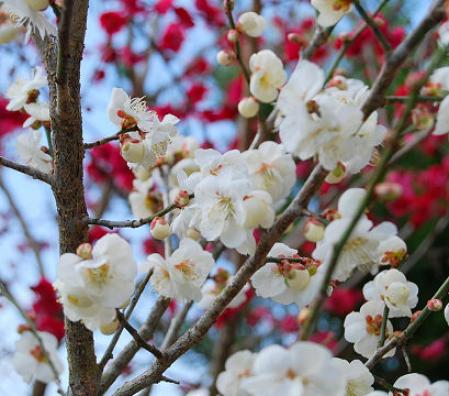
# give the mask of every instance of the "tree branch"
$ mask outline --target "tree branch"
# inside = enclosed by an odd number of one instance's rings
[[[0,165],[10,168],[36,179],[40,180],[52,186],[53,181],[52,176],[37,169],[29,166],[23,165],[7,159],[1,156],[0,157]]]

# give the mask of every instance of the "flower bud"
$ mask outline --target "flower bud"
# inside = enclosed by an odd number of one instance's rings
[[[315,243],[323,239],[325,227],[324,226],[319,220],[312,218],[310,218],[306,223],[304,227],[304,235],[307,240]]]
[[[44,11],[49,5],[49,0],[26,0],[26,2],[30,8],[34,10],[35,11]]]
[[[244,97],[238,104],[238,110],[241,116],[245,118],[251,118],[257,115],[258,112],[260,107],[258,102],[252,97]]]
[[[110,335],[112,334],[118,329],[119,325],[119,321],[116,319],[114,319],[111,323],[102,325],[100,327],[100,331],[105,335]]]
[[[346,174],[346,167],[343,163],[339,162],[334,170],[329,173],[326,178],[325,181],[330,184],[336,184],[343,180]]]
[[[434,122],[434,115],[424,106],[417,106],[412,112],[412,122],[415,127],[419,130],[425,130],[431,128]]]
[[[190,201],[190,199],[188,191],[184,190],[179,190],[176,197],[174,201],[175,205],[179,208],[182,208],[188,205]]]
[[[170,227],[166,220],[164,218],[160,217],[155,217],[157,218],[154,218],[150,225],[150,230],[152,235],[154,239],[162,240],[166,238],[170,235]]]
[[[249,11],[251,12],[246,12],[240,15],[237,25],[238,30],[246,34],[251,37],[257,37],[261,36],[265,28],[266,22],[264,17],[260,15],[255,12]]]
[[[85,260],[90,260],[92,257],[92,245],[89,243],[84,243],[79,245],[76,251],[76,254]]]
[[[227,36],[228,41],[234,43],[238,41],[239,33],[236,29],[232,29],[228,31]]]
[[[382,182],[384,183],[379,183],[375,188],[375,193],[383,202],[392,201],[398,198],[402,195],[403,189],[401,185],[397,183],[391,182]]]
[[[139,163],[143,161],[145,154],[145,143],[142,141],[125,141],[121,147],[121,153],[123,157],[127,162],[134,163]]]
[[[421,315],[422,311],[420,310],[416,311],[415,311],[412,315],[410,319],[410,322],[413,322]]]
[[[441,300],[436,298],[433,298],[427,301],[427,307],[429,310],[434,312],[441,311],[443,307],[443,304]]]
[[[217,61],[220,65],[224,66],[228,66],[233,64],[234,63],[236,59],[236,55],[232,52],[230,51],[226,51],[222,50],[217,53]]]
[[[274,219],[274,215],[268,206],[268,204],[265,200],[260,197],[256,195],[252,195],[244,198],[243,204],[245,211],[245,227],[249,229],[253,229],[259,226],[266,228],[271,226],[272,222]]]
[[[309,271],[305,270],[302,270],[294,269],[289,272],[289,276],[287,282],[289,287],[295,290],[296,291],[301,291],[305,289],[308,285],[310,282],[311,277]]]
[[[398,282],[393,282],[388,288],[386,295],[383,297],[394,306],[399,306],[406,305],[410,294],[410,290],[405,284]]]

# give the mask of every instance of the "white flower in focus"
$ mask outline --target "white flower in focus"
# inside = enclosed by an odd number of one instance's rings
[[[279,90],[286,81],[286,74],[281,60],[270,50],[261,50],[250,57],[249,65],[251,73],[250,90],[253,96],[262,102],[267,103],[274,101],[277,98]]]
[[[298,258],[297,250],[293,249],[282,243],[275,243],[268,254],[269,257],[287,258],[281,263],[268,262],[255,273],[252,278],[252,283],[257,295],[266,298],[271,298],[277,302],[285,305],[295,303],[301,308],[309,304],[317,294],[324,274],[317,268],[316,263],[311,260],[307,262],[306,258],[303,263],[288,262],[288,258]]]
[[[259,103],[252,97],[246,97],[242,99],[241,99],[239,103],[238,104],[238,110],[241,116],[245,118],[251,118],[257,115],[259,111],[260,107]]]
[[[343,359],[338,358],[334,358],[333,361],[339,366],[341,371],[346,378],[347,383],[346,388],[346,396],[363,396],[372,391],[373,391],[372,386],[374,382],[374,377],[365,365],[359,360],[354,360],[349,363],[349,362]]]
[[[243,350],[235,353],[226,360],[225,367],[225,371],[221,372],[217,379],[217,390],[224,396],[249,396],[250,394],[241,388],[241,382],[252,375],[252,371],[255,359],[257,355],[247,350]]]
[[[245,213],[245,228],[252,229],[259,227],[259,226],[266,229],[273,225],[275,217],[275,213],[272,207],[272,199],[270,194],[265,191],[257,191],[257,190],[247,194],[244,198],[243,205]]]
[[[222,176],[209,176],[202,180],[195,190],[195,199],[192,207],[200,210],[200,218],[198,224],[198,229],[206,240],[211,241],[218,239],[226,246],[230,248],[235,248],[243,254],[252,254],[255,249],[255,241],[251,231],[245,227],[246,214],[243,199],[250,191],[250,185],[248,180],[244,179],[233,180],[230,174],[226,174]]]
[[[111,121],[122,129],[138,128],[141,132],[149,132],[152,130],[153,126],[157,120],[157,115],[153,112],[148,110],[146,102],[144,98],[130,98],[124,90],[120,88],[113,88],[110,101],[108,107],[108,114]]]
[[[363,288],[363,293],[366,300],[373,300],[380,301],[386,304],[390,310],[389,317],[393,318],[398,317],[411,317],[412,313],[411,309],[417,305],[418,299],[418,289],[417,285],[407,280],[404,274],[396,269],[391,269],[378,273],[373,281],[366,283]]]
[[[41,12],[46,4],[48,7],[48,1],[26,0],[2,0],[2,6],[3,10],[18,18],[19,23],[27,27],[27,35],[30,35],[33,30],[38,32],[43,40],[47,34],[56,36],[56,29],[54,25],[50,23],[42,12]]]
[[[161,207],[162,198],[157,190],[157,186],[152,177],[147,180],[143,181],[136,179],[133,180],[133,191],[129,194],[128,199],[133,213],[136,218],[146,218],[155,214]]]
[[[29,116],[29,118],[24,122],[23,126],[24,128],[29,127],[36,123],[50,123],[50,118],[49,107],[48,103],[34,102],[36,103],[25,104],[24,109]]]
[[[176,126],[180,120],[175,116],[171,114],[166,114],[161,121],[156,117],[154,124],[149,133],[145,134],[145,142],[147,146],[149,152],[155,156],[155,160],[150,161],[152,164],[157,159],[163,157],[166,153],[170,140],[177,135],[177,130]]]
[[[296,167],[291,155],[286,153],[283,146],[272,141],[262,142],[258,149],[249,150],[243,153],[248,169],[250,178],[256,188],[267,191],[272,196],[274,203],[288,196],[296,180]]]
[[[384,305],[381,301],[368,301],[360,307],[360,312],[352,312],[346,316],[344,323],[344,337],[348,342],[353,343],[355,352],[369,359],[377,350],[380,337],[383,317]],[[393,327],[390,321],[387,319],[386,334],[386,340],[393,332]],[[396,349],[393,349],[383,356],[386,357],[390,357],[394,355]]]
[[[41,145],[41,132],[38,130],[31,130],[30,130],[18,136],[16,142],[16,149],[20,158],[24,163],[41,171],[47,173],[51,172],[53,168],[53,158],[43,150],[47,149]]]
[[[193,158],[195,150],[199,148],[199,144],[197,140],[190,136],[185,136],[178,134],[171,139],[168,145],[166,153],[164,157],[166,163],[171,163],[176,162],[188,158]]]
[[[44,74],[44,70],[40,67],[36,67],[33,73],[33,77],[31,80],[17,79],[8,89],[6,93],[6,98],[10,100],[6,107],[6,109],[10,111],[18,111],[25,107],[25,105],[36,102],[39,95],[39,90],[47,85],[47,80]]]
[[[178,299],[199,301],[201,298],[201,288],[207,277],[214,263],[211,253],[204,251],[199,243],[188,238],[183,238],[178,248],[167,260],[158,254],[153,254],[148,257],[143,269],[147,271],[153,267],[154,272],[151,278],[151,283],[154,289],[162,296]]]
[[[431,383],[427,377],[421,374],[414,373],[410,373],[402,376],[396,380],[396,382],[392,385],[397,388],[408,390],[407,396],[445,396],[449,395],[449,381],[443,380]]]
[[[352,5],[352,0],[311,0],[312,5],[319,13],[317,21],[321,26],[325,27],[329,27],[335,25],[346,13],[350,12]]]
[[[117,308],[127,303],[134,290],[134,282],[137,272],[137,267],[133,257],[130,245],[117,234],[107,234],[98,240],[90,253],[83,257],[70,253],[63,254],[60,258],[57,281],[56,285],[62,297],[64,309],[64,299],[81,308],[91,308],[93,304],[108,308]],[[70,298],[72,293],[75,298]],[[112,321],[112,317],[107,323]]]
[[[257,37],[261,36],[265,28],[266,24],[265,18],[255,12],[250,11],[244,13],[239,16],[237,25],[237,29],[251,37]]]
[[[15,345],[15,350],[13,358],[13,364],[16,370],[26,382],[39,381],[45,383],[49,383],[56,380],[55,375],[49,363],[49,358],[58,374],[64,370],[63,364],[57,353],[58,342],[55,336],[47,332],[37,332],[40,338],[44,347],[43,351],[38,340],[34,334],[29,331],[25,331]]]
[[[326,348],[311,342],[296,342],[288,350],[276,344],[262,350],[255,358],[252,376],[243,380],[240,385],[251,395],[256,396],[330,396],[345,396],[346,382],[338,366],[332,359],[332,355]]]

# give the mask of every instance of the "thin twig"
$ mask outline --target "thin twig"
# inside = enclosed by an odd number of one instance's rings
[[[387,305],[385,303],[383,314],[381,328],[380,337],[378,343],[378,348],[382,347],[384,345],[386,336],[387,322],[388,324],[389,309]]]
[[[139,345],[142,348],[146,350],[159,359],[163,357],[162,352],[156,347],[152,345],[147,343],[140,335],[136,329],[129,323],[121,312],[117,308],[116,313],[117,318],[126,331],[130,334]]]
[[[123,129],[116,133],[108,137],[92,142],[88,143],[84,143],[84,149],[90,149],[119,139],[121,135],[127,133],[131,132],[136,131],[136,128],[134,127],[135,128]]]
[[[37,169],[29,166],[23,165],[7,159],[1,156],[0,157],[0,165],[13,169],[19,172],[27,175],[32,177],[32,178],[40,180],[50,185],[52,185],[53,180],[52,176]]]

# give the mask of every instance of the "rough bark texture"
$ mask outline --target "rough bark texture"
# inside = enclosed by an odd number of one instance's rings
[[[50,92],[50,109],[54,155],[54,173],[53,188],[58,214],[59,240],[60,253],[75,252],[79,244],[87,241],[88,226],[81,220],[87,216],[87,212],[84,195],[82,162],[84,157],[80,95],[80,65],[82,57],[86,27],[88,0],[80,0],[76,2],[67,0],[59,28],[59,43],[47,38],[45,54]],[[99,376],[94,350],[93,335],[79,322],[66,321],[66,342],[68,354],[69,376],[69,394],[76,396],[94,396],[98,394]],[[70,11],[76,4],[76,12],[72,15]],[[69,36],[69,41],[60,39]]]

